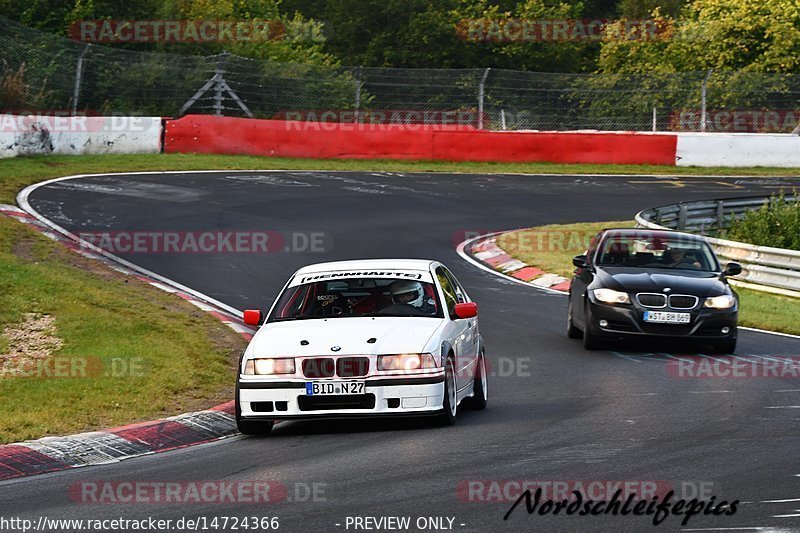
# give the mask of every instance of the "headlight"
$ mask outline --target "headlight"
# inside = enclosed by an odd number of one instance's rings
[[[435,362],[433,356],[427,352],[423,354],[410,354],[382,355],[378,357],[378,370],[384,371],[393,370],[414,370],[432,368],[436,368]]]
[[[604,288],[594,289],[593,292],[594,296],[601,302],[613,304],[625,304],[630,303],[630,298],[627,293]]]
[[[293,358],[286,358],[274,359],[270,358],[268,359],[257,359],[245,361],[244,375],[263,375],[286,374],[295,374],[295,363]]]
[[[733,307],[735,304],[735,298],[730,295],[722,295],[720,296],[713,297],[705,299],[704,306],[705,308],[720,309],[727,309]]]

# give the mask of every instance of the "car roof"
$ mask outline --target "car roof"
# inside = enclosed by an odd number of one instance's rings
[[[320,263],[304,266],[296,272],[297,275],[318,272],[323,272],[347,270],[383,269],[384,270],[412,270],[429,272],[431,265],[436,261],[421,259],[369,259],[365,260],[350,260]]]
[[[694,234],[670,230],[658,230],[646,228],[607,228],[602,231],[604,237],[612,235],[617,236],[650,236],[656,238],[663,238],[668,239],[678,237],[689,240],[706,241],[703,236]]]

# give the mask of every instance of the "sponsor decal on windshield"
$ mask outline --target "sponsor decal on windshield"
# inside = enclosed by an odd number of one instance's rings
[[[346,271],[308,274],[295,279],[291,286],[317,281],[341,278],[358,278],[362,277],[381,278],[391,278],[421,280],[428,282],[432,282],[429,274],[421,272],[409,271],[366,270],[361,271]]]

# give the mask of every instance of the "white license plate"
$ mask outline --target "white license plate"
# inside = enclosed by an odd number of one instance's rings
[[[684,313],[660,311],[644,311],[644,321],[654,323],[682,324],[686,324],[690,322],[691,313]]]
[[[365,394],[365,381],[343,381],[331,382],[315,381],[306,383],[306,396],[327,395],[342,395]]]

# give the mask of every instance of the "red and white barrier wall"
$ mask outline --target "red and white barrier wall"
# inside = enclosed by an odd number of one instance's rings
[[[373,124],[330,123],[262,120],[193,115],[170,121],[166,125],[164,150],[168,153],[185,152],[259,155],[280,157],[364,159],[375,158],[418,160],[530,162],[675,165],[676,137],[672,135],[658,135],[637,133],[591,132],[501,132],[477,130],[471,127],[397,124]]]
[[[681,166],[718,167],[800,167],[800,136],[787,134],[707,133],[680,133],[677,140],[676,165]]]
[[[162,119],[158,117],[121,117],[51,116],[1,114],[0,119],[0,158],[33,155],[129,154],[156,154],[161,152]]]
[[[86,154],[189,153],[238,154],[281,157],[330,159],[379,159],[616,164],[638,164],[710,167],[800,167],[800,136],[773,134],[595,132],[484,131],[468,126],[400,124],[359,124],[247,119],[198,115],[166,120],[156,117],[55,117],[0,115],[0,157],[43,154]]]

